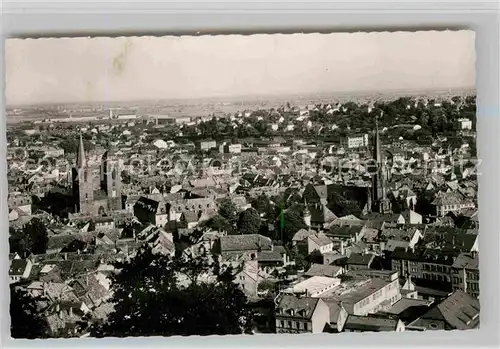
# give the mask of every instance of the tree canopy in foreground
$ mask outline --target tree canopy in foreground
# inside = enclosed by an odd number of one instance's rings
[[[246,305],[248,299],[233,281],[233,273],[231,269],[220,268],[217,261],[210,262],[212,256],[203,256],[181,260],[153,254],[150,248],[144,246],[130,262],[119,263],[115,266],[121,271],[112,277],[112,284],[114,311],[104,323],[94,326],[91,335],[97,337],[103,337],[197,335],[216,335],[241,334],[247,331],[250,318]],[[193,277],[195,269],[201,272],[198,277]],[[201,274],[208,276],[202,279]]]

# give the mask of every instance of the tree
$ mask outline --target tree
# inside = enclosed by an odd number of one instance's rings
[[[270,213],[274,213],[274,208],[266,194],[262,193],[262,194],[257,197],[257,198],[253,200],[252,205],[252,207],[258,211],[258,213],[263,214],[266,216]]]
[[[40,219],[34,218],[20,230],[10,229],[10,244],[11,253],[18,253],[20,256],[25,257],[31,253],[36,254],[42,254],[46,253],[48,242],[48,232],[43,222]]]
[[[111,300],[114,304],[114,311],[104,323],[95,325],[91,330],[91,335],[97,337],[153,336],[192,335],[213,335],[240,334],[248,330],[250,322],[250,314],[246,307],[247,300],[244,294],[233,281],[232,269],[222,269],[216,261],[212,263],[197,261],[190,259],[183,260],[173,259],[166,256],[154,255],[149,247],[143,247],[130,262],[116,263],[115,267],[119,268],[119,273],[111,277],[113,296]],[[195,275],[200,264],[213,275],[213,281],[199,282],[196,277],[192,277],[193,282],[185,283],[179,282],[179,274]]]
[[[48,325],[44,318],[40,316],[37,310],[37,299],[32,297],[25,291],[17,288],[13,284],[10,287],[10,307],[11,329],[11,336],[16,339],[31,339],[46,338],[48,333]]]
[[[276,222],[276,231],[280,234],[279,239],[282,240],[283,244],[286,244],[291,241],[296,232],[307,227],[302,217],[296,212],[292,210],[287,210],[284,214],[284,223],[283,227],[282,238],[281,237],[281,226],[279,217]]]
[[[261,225],[261,221],[258,211],[252,208],[249,208],[241,213],[239,219],[238,224],[238,228],[241,234],[256,234],[259,232]]]
[[[206,225],[211,229],[220,231],[223,230],[227,230],[229,226],[229,222],[223,217],[220,215],[216,215],[209,220]]]
[[[296,246],[291,247],[293,248],[288,249],[288,254],[290,258],[290,259],[295,261],[295,265],[298,270],[307,270],[309,267],[309,262],[306,255],[300,251],[298,247]]]
[[[230,222],[234,222],[236,219],[236,215],[237,211],[235,206],[231,199],[229,198],[224,198],[221,202],[219,206],[219,211],[218,209],[220,216],[221,216]]]
[[[46,228],[42,221],[34,217],[24,228],[24,233],[27,249],[34,254],[45,254],[48,246],[48,233]]]

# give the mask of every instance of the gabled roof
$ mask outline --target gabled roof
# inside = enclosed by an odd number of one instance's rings
[[[184,211],[182,214],[182,216],[187,223],[191,223],[198,222],[198,216],[195,212],[191,211]]]
[[[331,228],[327,234],[332,236],[345,237],[354,237],[358,234],[359,234],[363,226],[355,226],[351,227],[347,226],[335,226]]]
[[[445,192],[447,193],[440,192],[432,202],[431,204],[434,205],[456,205],[461,204],[465,202],[465,197],[461,194],[458,192]]]
[[[347,329],[353,331],[371,331],[375,332],[390,331],[396,331],[399,321],[397,318],[393,318],[388,316],[377,316],[373,315],[365,316],[349,315],[344,325],[344,330]]]
[[[474,298],[461,290],[457,290],[444,300],[421,317],[411,324],[414,326],[424,326],[432,320],[445,321],[447,325],[454,329],[462,330],[475,328],[479,326],[479,317],[480,309],[479,300]]]
[[[278,304],[276,308],[276,316],[281,316],[285,317],[303,319],[308,320],[312,318],[315,309],[317,305],[320,300],[319,298],[305,297],[299,298],[295,296],[291,295],[283,295]]]
[[[462,268],[474,270],[479,270],[479,259],[477,254],[467,253],[461,253],[456,259],[452,266],[454,268],[458,268],[462,269]]]
[[[311,277],[316,276],[333,277],[332,278],[337,276],[338,272],[342,269],[340,266],[321,264],[313,263],[309,269],[309,270],[303,275]]]
[[[26,269],[28,262],[27,260],[23,259],[16,259],[12,260],[11,265],[9,271],[9,275],[12,276],[18,276],[23,274]]]
[[[272,240],[269,238],[259,234],[250,234],[248,235],[230,235],[221,237],[220,241],[221,245],[221,252],[239,251],[258,250],[258,249],[265,250],[270,250],[272,247]]]
[[[314,234],[314,232],[305,229],[301,229],[295,233],[292,239],[292,241],[300,242],[304,240],[309,236]]]
[[[158,201],[142,196],[136,201],[134,207],[140,207],[152,213],[156,213],[158,209],[160,203]]]
[[[308,238],[309,239],[313,242],[319,246],[324,246],[328,245],[332,243],[332,240],[329,238],[324,234],[320,232],[320,233],[309,235]]]
[[[337,216],[325,205],[308,205],[307,207],[309,211],[311,214],[311,221],[317,223],[329,223],[337,219]]]
[[[376,255],[372,254],[351,253],[347,261],[348,266],[349,265],[361,265],[369,267],[375,256]]]
[[[327,298],[322,298],[323,302],[329,307],[330,311],[330,324],[336,324],[339,320],[340,313],[342,310],[342,306],[341,302],[335,299]]]

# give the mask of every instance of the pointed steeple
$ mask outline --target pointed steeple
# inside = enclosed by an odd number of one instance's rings
[[[86,163],[85,152],[83,141],[81,133],[80,134],[79,145],[77,153],[77,160],[76,165],[77,163],[77,168],[84,168],[86,167]]]
[[[373,155],[375,160],[377,164],[380,164],[382,161],[381,153],[380,138],[378,124],[378,115],[375,119],[375,138],[374,153]]]

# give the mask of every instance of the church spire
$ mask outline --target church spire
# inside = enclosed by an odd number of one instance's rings
[[[383,159],[382,159],[380,139],[379,131],[378,126],[378,117],[376,117],[375,122],[375,142],[373,151],[373,155],[376,165],[376,171],[373,177],[372,192],[373,196],[371,202],[375,207],[375,212],[384,213],[388,213],[392,212],[391,204],[389,199],[387,198],[386,177],[386,171]]]
[[[375,141],[374,154],[374,158],[376,162],[377,165],[381,163],[382,161],[381,153],[380,138],[378,124],[378,115],[375,119]]]
[[[77,163],[77,168],[85,168],[86,166],[86,162],[84,145],[81,133],[80,132],[79,145],[77,153],[77,158],[76,165]]]

